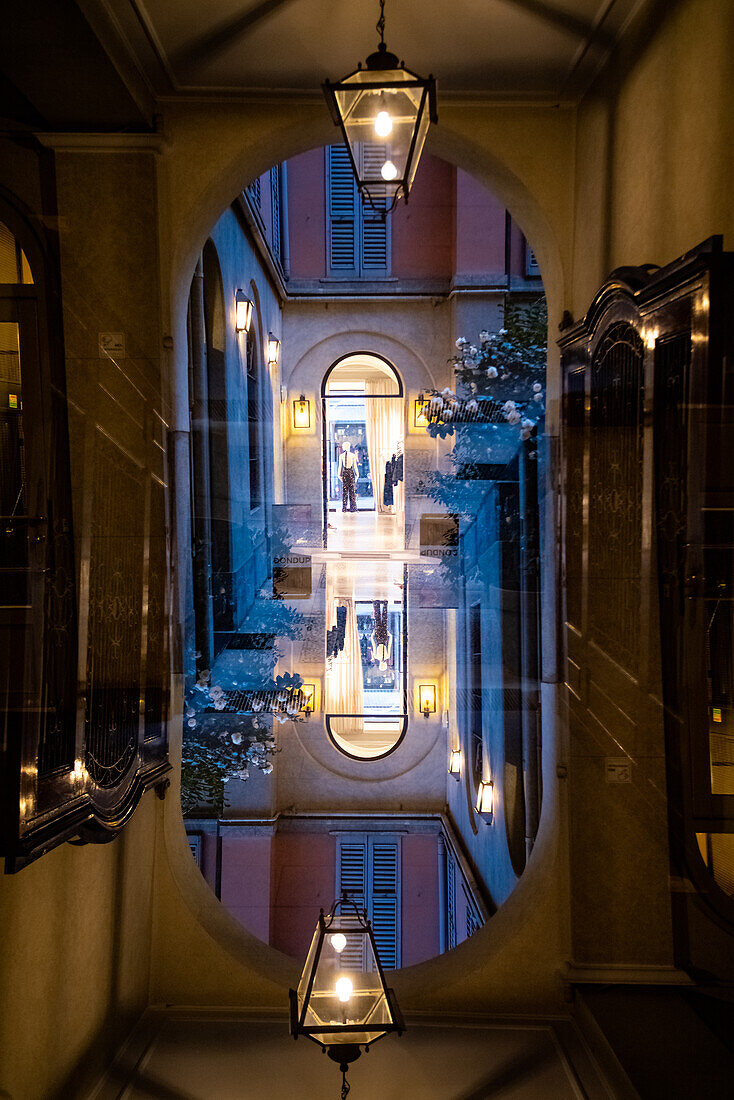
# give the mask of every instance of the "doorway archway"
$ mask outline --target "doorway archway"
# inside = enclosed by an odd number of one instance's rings
[[[322,467],[324,544],[328,546],[329,518],[329,512],[338,513],[340,497],[343,511],[369,511],[401,519],[404,512],[404,495],[397,489],[403,485],[403,440],[404,432],[403,383],[399,372],[384,356],[371,352],[356,352],[341,357],[328,368],[322,383]],[[341,476],[344,464],[354,465],[354,494],[349,508],[352,475],[347,468],[346,479]]]

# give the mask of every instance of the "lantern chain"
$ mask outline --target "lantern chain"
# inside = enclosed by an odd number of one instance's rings
[[[339,1067],[342,1071],[342,1085],[340,1097],[340,1100],[347,1100],[347,1097],[350,1091],[350,1086],[347,1077],[348,1066],[343,1064]]]
[[[380,45],[384,45],[385,16],[384,14],[385,0],[380,0],[380,15],[376,25],[376,28],[380,35]]]

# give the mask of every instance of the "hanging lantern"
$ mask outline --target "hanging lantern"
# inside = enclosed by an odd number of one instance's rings
[[[437,123],[436,83],[432,75],[425,79],[407,70],[394,54],[388,51],[384,41],[384,0],[380,0],[380,18],[377,23],[380,39],[378,50],[367,57],[365,64],[338,82],[324,81],[323,88],[335,125],[340,126],[360,194],[376,210],[384,214],[392,210],[401,196],[407,201],[430,123]]]
[[[343,1096],[348,1090],[346,1075],[349,1065],[361,1055],[361,1045],[366,1048],[393,1031],[401,1035],[405,1027],[393,991],[387,987],[371,924],[355,903],[344,894],[332,907],[327,916],[321,911],[297,990],[290,990],[291,1033],[296,1040],[302,1033],[320,1046],[340,1067],[343,1077]]]

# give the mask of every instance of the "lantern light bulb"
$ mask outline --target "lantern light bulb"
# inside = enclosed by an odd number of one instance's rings
[[[335,987],[335,991],[340,1001],[344,1003],[349,1002],[353,989],[353,985],[350,979],[343,976],[337,980]]]
[[[337,953],[341,953],[346,946],[347,942],[346,937],[341,933],[333,934],[330,939],[331,945]]]
[[[378,137],[385,138],[389,136],[393,128],[393,124],[390,116],[386,110],[381,110],[376,117],[374,128],[375,132]]]
[[[382,165],[381,172],[382,178],[387,181],[391,181],[396,178],[398,173],[396,166],[389,160]]]

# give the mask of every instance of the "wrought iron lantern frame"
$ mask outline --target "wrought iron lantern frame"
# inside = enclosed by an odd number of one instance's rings
[[[365,1051],[388,1034],[403,1034],[405,1026],[394,992],[387,984],[371,924],[365,910],[361,910],[351,898],[344,895],[334,902],[328,914],[321,908],[318,920],[319,939],[311,966],[306,992],[300,1012],[297,991],[291,988],[289,992],[290,1004],[290,1032],[296,1041],[301,1034],[310,1039],[335,1061],[342,1063],[353,1061],[360,1055],[359,1044],[325,1044],[318,1035],[338,1033],[347,1036],[355,1036],[369,1029],[369,1023],[309,1025],[305,1022],[323,947],[327,937],[340,933],[344,935],[354,935],[356,931],[368,937],[376,965],[382,990],[388,1006],[392,1023],[378,1025],[381,1034],[364,1045]],[[342,922],[337,923],[337,909],[343,918],[345,906],[350,908],[359,923],[357,928],[354,923]]]
[[[412,180],[415,174],[414,164],[417,140],[427,110],[430,125],[438,122],[436,87],[434,75],[424,78],[406,68],[404,62],[386,48],[384,39],[385,21],[384,10],[385,0],[380,0],[380,17],[376,25],[380,36],[378,48],[366,58],[364,69],[360,61],[357,68],[338,81],[325,80],[322,87],[334,124],[339,126],[361,197],[366,200],[375,211],[384,217],[393,210],[401,195],[407,202]],[[351,115],[363,95],[397,92],[419,91],[420,99],[413,122],[411,138],[402,176],[386,179],[363,179],[360,175],[347,129],[347,117],[339,107],[338,94],[351,95],[356,91],[360,93],[347,114]],[[383,208],[377,204],[370,188],[379,188],[384,192],[386,182],[394,189],[391,204]],[[380,75],[399,72],[407,75],[409,79],[380,79]],[[353,82],[353,77],[365,72],[375,76],[368,81]]]

